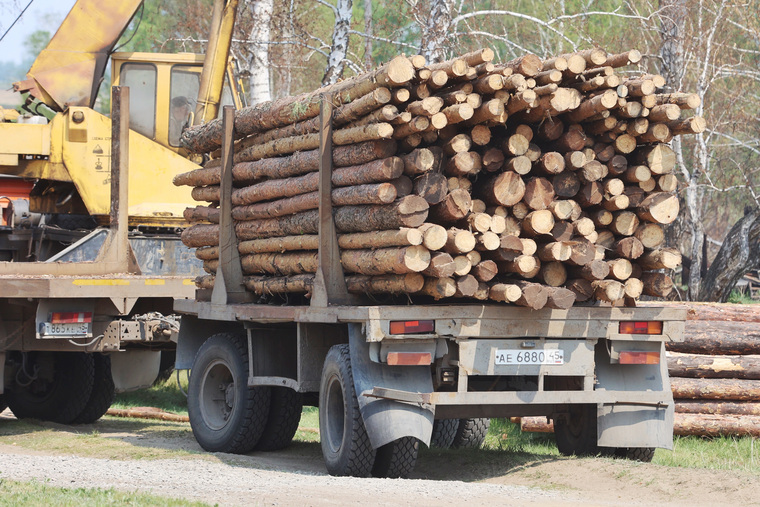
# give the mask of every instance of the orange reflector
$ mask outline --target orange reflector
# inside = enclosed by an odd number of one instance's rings
[[[637,334],[660,335],[662,334],[662,321],[621,321],[619,324],[619,334]]]
[[[52,312],[50,318],[50,322],[55,324],[74,323],[88,323],[92,322],[92,312]]]
[[[406,365],[413,366],[430,365],[432,361],[431,354],[428,352],[389,352],[387,358],[387,363],[390,365]]]
[[[415,320],[411,321],[390,321],[390,334],[413,334],[434,333],[435,321],[431,320]]]
[[[619,360],[620,364],[643,364],[652,365],[660,363],[660,352],[629,351],[619,352]]]

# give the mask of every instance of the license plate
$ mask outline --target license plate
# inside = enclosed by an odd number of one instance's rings
[[[86,337],[90,335],[89,327],[89,323],[56,323],[44,322],[40,334],[42,336],[63,336]]]
[[[564,364],[564,351],[560,349],[532,350],[527,350],[497,349],[495,356],[495,365],[560,365]]]

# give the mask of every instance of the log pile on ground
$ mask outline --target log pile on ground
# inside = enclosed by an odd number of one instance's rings
[[[687,308],[688,312],[684,342],[666,342],[668,368],[675,405],[674,434],[679,435],[714,436],[724,435],[760,437],[760,305],[739,305],[708,303],[680,303],[668,306]],[[513,418],[526,432],[553,432],[553,424],[544,417]]]
[[[493,63],[494,52],[486,49],[427,66],[422,56],[398,57],[376,70],[308,93],[246,108],[235,113],[233,215],[247,288],[257,294],[310,293],[317,264],[319,135],[319,96],[326,96],[334,105],[332,197],[342,263],[351,292],[502,301],[532,308],[566,308],[577,302],[600,300],[617,304],[631,303],[642,294],[664,298],[673,284],[665,272],[681,263],[679,253],[663,247],[663,228],[678,215],[674,154],[667,144],[674,136],[704,131],[705,121],[699,116],[682,117],[682,112],[700,105],[696,94],[662,92],[663,78],[620,68],[640,61],[638,50],[612,55],[597,49],[542,60],[530,54],[506,63]],[[185,245],[195,248],[209,275],[197,280],[200,288],[212,287],[218,258],[221,122],[216,120],[183,132],[183,147],[212,157],[203,168],[176,176],[174,184],[193,186],[192,197],[210,204],[186,209],[185,218],[194,224],[182,233]]]

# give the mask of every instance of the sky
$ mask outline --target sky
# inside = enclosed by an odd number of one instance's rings
[[[24,41],[27,36],[36,30],[43,29],[54,33],[61,22],[74,4],[76,0],[32,0],[31,5],[20,19],[0,43],[0,61],[12,61],[16,63],[21,63],[25,56]],[[29,2],[29,0],[0,0],[0,37],[4,33]]]

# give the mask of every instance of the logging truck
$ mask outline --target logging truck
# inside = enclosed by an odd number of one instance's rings
[[[172,313],[173,298],[193,294],[193,276],[200,272],[199,262],[179,240],[178,229],[187,225],[181,213],[191,198],[171,185],[173,175],[198,167],[177,144],[182,126],[215,118],[223,89],[235,6],[216,1],[208,56],[186,54],[113,53],[114,46],[141,5],[141,0],[105,3],[92,0],[78,0],[24,80],[13,85],[24,103],[16,110],[0,109],[0,189],[2,212],[0,238],[0,405],[9,407],[15,415],[65,423],[91,423],[107,411],[116,391],[150,386],[168,356],[171,367],[179,320]],[[97,92],[109,59],[115,94],[110,118],[95,111]],[[129,88],[132,101],[125,98]]]
[[[339,244],[348,249],[348,234],[338,235],[334,213],[332,127],[331,103],[323,100],[319,126],[318,234],[310,237],[271,238],[277,251],[317,248],[316,272],[312,278],[280,277],[267,286],[262,277],[244,277],[239,239],[232,214],[234,112],[225,108],[220,163],[217,167],[218,239],[213,267],[213,282],[199,287],[195,298],[175,300],[174,309],[182,315],[175,368],[191,370],[187,407],[194,435],[204,449],[214,452],[246,453],[255,450],[273,450],[288,446],[297,428],[304,404],[318,406],[321,447],[328,472],[332,475],[406,477],[416,464],[420,444],[458,447],[479,446],[485,437],[490,417],[541,416],[553,420],[559,451],[566,455],[611,454],[650,461],[656,448],[672,448],[674,407],[665,358],[665,342],[683,340],[685,312],[675,309],[622,307],[597,304],[540,310],[494,303],[379,304],[360,293],[389,291],[360,276],[345,277],[348,255],[341,255]],[[309,298],[270,304],[258,303],[270,293],[307,291]],[[304,246],[307,240],[316,239],[316,245]],[[292,157],[311,156],[307,151]]]

